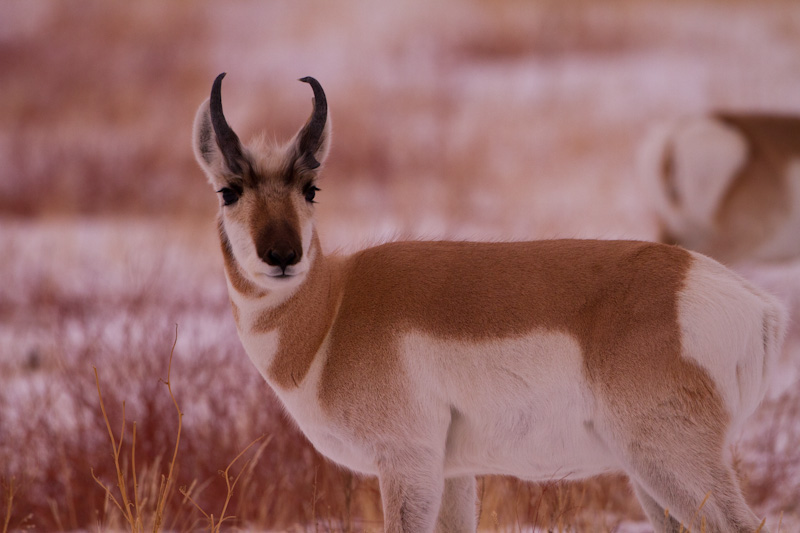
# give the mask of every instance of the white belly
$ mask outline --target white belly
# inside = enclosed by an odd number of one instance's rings
[[[493,474],[510,475],[532,481],[558,480],[583,478],[614,470],[619,468],[596,435],[591,424],[574,417],[561,415],[557,422],[538,421],[516,434],[512,431],[503,433],[476,417],[465,416],[456,418],[450,429],[445,464],[445,471],[447,476]]]
[[[583,377],[581,348],[572,336],[559,332],[540,331],[523,337],[474,343],[436,339],[417,333],[406,336],[403,346],[408,369],[421,394],[444,397],[450,405],[452,419],[446,443],[445,471],[448,476],[464,474],[505,474],[531,480],[579,478],[617,469],[617,465],[595,432],[593,421],[595,407],[589,388]]]
[[[582,372],[581,349],[573,337],[560,332],[538,332],[529,336],[476,343],[436,339],[417,333],[407,334],[401,345],[403,363],[413,397],[400,403],[450,408],[451,420],[445,447],[444,467],[446,476],[474,474],[505,474],[531,480],[582,478],[617,468],[593,427],[594,405]],[[343,466],[364,474],[377,474],[374,444],[350,428],[337,425],[319,404],[318,389],[327,347],[323,346],[299,387],[286,390],[272,386],[290,415],[319,452]],[[269,333],[241,339],[253,361],[268,381],[268,366],[277,344],[277,334]],[[432,420],[410,421],[404,425],[430,429],[431,446],[440,446],[444,428]],[[424,418],[427,413],[412,409],[407,414]]]

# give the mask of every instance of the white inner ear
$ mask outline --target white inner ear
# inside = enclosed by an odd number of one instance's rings
[[[738,172],[744,164],[748,155],[748,146],[742,134],[734,128],[714,119],[708,118],[697,118],[677,130],[673,139],[674,161],[674,177],[681,207],[687,217],[698,225],[710,227],[723,196]]]
[[[331,144],[331,132],[332,134],[330,115],[328,114],[322,136],[322,141],[315,155],[315,159],[322,165],[324,164],[329,152]]]
[[[192,145],[195,158],[199,165],[205,173],[212,186],[217,190],[224,185],[224,180],[220,179],[223,173],[224,158],[218,146],[211,122],[209,111],[209,100],[207,100],[200,105],[195,116],[193,127],[193,138]]]

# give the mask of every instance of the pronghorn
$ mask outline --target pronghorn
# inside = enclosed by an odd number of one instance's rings
[[[701,510],[708,532],[756,531],[761,522],[746,505],[730,463],[728,443],[765,394],[768,374],[780,351],[786,318],[780,304],[710,258],[678,247],[646,242],[577,240],[495,243],[463,242],[390,242],[348,255],[324,255],[314,224],[316,184],[332,139],[326,99],[319,82],[307,76],[314,95],[312,116],[287,145],[242,144],[223,116],[220,74],[196,116],[193,135],[195,156],[220,198],[219,233],[233,315],[245,351],[309,440],[328,458],[357,472],[378,476],[387,532],[476,531],[476,475],[494,473],[534,480],[581,478],[610,471],[625,471],[656,530],[675,532]]]
[[[753,259],[773,261],[797,258],[800,254],[800,240],[797,236],[800,231],[800,117],[754,114],[714,113],[706,116],[689,117],[655,129],[643,152],[643,174],[648,181],[661,227],[661,240],[681,245],[727,262]]]

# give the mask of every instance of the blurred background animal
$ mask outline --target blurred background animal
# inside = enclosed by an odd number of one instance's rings
[[[647,180],[660,226],[659,239],[707,254],[727,263],[746,261],[783,261],[800,257],[800,117],[762,114],[714,113],[679,120],[655,130],[645,150],[643,174]]]

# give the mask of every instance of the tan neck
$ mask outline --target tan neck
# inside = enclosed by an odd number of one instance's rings
[[[255,336],[274,332],[278,333],[278,347],[267,369],[268,378],[279,386],[285,388],[297,387],[306,375],[330,328],[341,298],[342,274],[341,262],[337,257],[324,257],[318,238],[315,232],[309,252],[312,263],[304,280],[286,299],[276,298],[274,294],[259,288],[242,274],[234,258],[229,256],[223,243],[226,273],[228,277],[235,319],[241,336]]]

